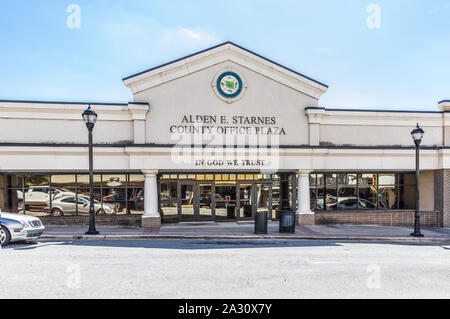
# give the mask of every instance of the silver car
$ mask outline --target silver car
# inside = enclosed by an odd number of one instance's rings
[[[44,211],[48,212],[53,216],[57,216],[72,215],[76,213],[78,203],[78,214],[89,214],[90,203],[89,199],[82,196],[76,197],[72,195],[58,197],[52,200],[52,207],[50,212],[50,205],[49,201],[45,204]],[[101,202],[94,200],[94,208],[95,214],[100,215],[109,214],[113,214],[117,213],[118,209],[118,204],[110,204],[104,203],[102,208]]]
[[[0,215],[1,226],[0,233],[0,241],[2,246],[6,246],[11,242],[24,241],[31,240],[35,240],[41,236],[45,228],[39,218],[35,217],[16,214],[11,213],[7,213],[1,212]]]

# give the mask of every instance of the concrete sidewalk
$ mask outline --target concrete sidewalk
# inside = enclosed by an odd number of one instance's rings
[[[86,236],[87,226],[48,226],[40,240],[77,239],[295,239],[322,240],[326,239],[337,240],[416,241],[450,241],[450,229],[422,229],[425,238],[415,238],[410,235],[412,228],[406,227],[369,226],[357,225],[332,225],[296,226],[296,234],[279,234],[279,223],[271,222],[268,226],[269,233],[265,235],[254,235],[254,224],[223,223],[163,225],[159,231],[134,227],[110,227],[100,226],[96,228],[101,234],[97,236]]]

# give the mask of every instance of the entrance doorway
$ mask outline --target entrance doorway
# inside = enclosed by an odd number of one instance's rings
[[[279,175],[247,174],[162,174],[159,179],[160,197],[159,207],[163,222],[212,222],[253,220],[257,211],[268,211],[270,219],[276,218],[276,211],[281,208],[279,204],[284,203],[284,207],[291,202],[293,206],[296,200],[287,196],[292,193],[290,185],[286,186],[290,189],[281,191],[279,185],[283,183]]]

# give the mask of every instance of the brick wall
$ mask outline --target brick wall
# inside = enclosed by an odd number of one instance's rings
[[[450,227],[450,170],[439,170],[435,172],[435,177],[434,190],[435,194],[434,198],[435,210],[440,212],[440,226],[446,227]]]
[[[142,215],[108,215],[106,216],[96,216],[96,226],[135,226],[140,227],[141,223]],[[50,217],[52,216],[39,217],[44,225],[72,225],[89,226],[89,215],[82,216],[72,216]]]
[[[393,226],[413,226],[414,224],[415,211],[347,211],[325,212],[315,212],[315,220],[316,224],[349,224],[370,225]],[[439,227],[440,216],[439,212],[421,212],[421,225],[427,227]]]

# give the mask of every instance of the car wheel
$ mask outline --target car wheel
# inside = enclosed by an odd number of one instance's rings
[[[106,215],[106,213],[104,209],[99,209],[98,211],[97,209],[96,215]]]
[[[5,226],[2,225],[0,231],[0,238],[1,246],[7,246],[9,243],[11,239],[11,236],[8,230]]]
[[[64,214],[62,210],[58,208],[53,208],[52,211],[52,216],[56,217],[63,216],[64,216]]]

